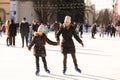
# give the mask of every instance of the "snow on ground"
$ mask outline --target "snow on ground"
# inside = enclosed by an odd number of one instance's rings
[[[63,56],[60,52],[60,45],[58,46],[46,45],[47,57],[46,56],[48,67],[51,72],[51,74],[47,74],[44,70],[42,62],[40,58],[40,68],[41,66],[40,72],[40,76],[35,76],[35,59],[33,55],[32,50],[30,51],[28,51],[26,47],[24,48],[21,47],[21,39],[20,35],[17,35],[16,40],[16,46],[14,47],[7,47],[6,44],[6,37],[4,34],[1,38],[0,36],[0,80],[120,80],[120,50],[120,38],[118,37],[114,38],[106,37],[105,35],[105,38],[100,38],[98,34],[96,35],[96,39],[91,39],[91,34],[89,33],[84,33],[82,40],[83,40],[84,46],[83,48],[77,41],[75,41],[76,53],[77,60],[79,67],[82,71],[82,73],[81,74],[75,71],[74,68],[73,62],[71,56],[72,55],[68,55],[67,64],[67,70],[66,75],[63,75],[62,72],[63,67],[62,66]],[[55,38],[53,31],[48,34],[49,39],[56,41]]]

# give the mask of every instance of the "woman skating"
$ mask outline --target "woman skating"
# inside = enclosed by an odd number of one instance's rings
[[[59,31],[57,32],[56,37],[59,44],[60,40],[60,36],[62,33],[62,37],[63,39],[61,43],[61,51],[63,54],[63,74],[65,74],[67,69],[67,64],[66,66],[67,60],[67,54],[71,54],[74,64],[75,68],[75,70],[81,73],[81,71],[78,67],[78,66],[75,53],[75,47],[72,37],[73,35],[75,39],[83,46],[83,42],[82,41],[78,36],[75,30],[75,29],[71,24],[71,17],[70,16],[66,16],[64,22],[64,23],[61,27]]]

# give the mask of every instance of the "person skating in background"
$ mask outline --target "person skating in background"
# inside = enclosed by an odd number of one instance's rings
[[[56,20],[52,27],[54,29],[55,33],[55,36],[60,27],[60,25]]]
[[[111,36],[111,24],[109,23],[106,28],[106,31],[105,31],[107,35],[107,37]]]
[[[31,25],[29,27],[29,35],[28,42],[31,43],[32,39],[33,35],[34,37],[33,33],[36,32],[37,32],[39,25],[40,25],[38,20],[33,20]]]
[[[0,37],[2,37],[2,25],[1,16],[0,19]]]
[[[43,26],[39,27],[37,32],[34,33],[34,37],[31,43],[28,47],[28,48],[30,51],[32,47],[34,44],[34,54],[36,61],[36,70],[35,74],[38,75],[39,75],[40,70],[39,63],[39,57],[41,57],[44,64],[44,68],[47,73],[50,73],[50,71],[47,67],[46,55],[46,51],[45,46],[46,42],[49,44],[54,45],[58,45],[58,43],[56,42],[52,42],[54,41],[49,40],[44,32],[45,30]]]
[[[77,34],[79,37],[79,28],[78,24],[74,21],[72,25],[74,27]]]
[[[15,24],[13,19],[12,18],[11,23],[9,29],[10,42],[10,46],[13,46],[11,45],[15,46],[15,37],[17,33],[17,31],[16,24]]]
[[[111,28],[111,37],[115,37],[116,35],[115,36],[116,32],[116,29],[114,25],[112,23]]]
[[[35,32],[37,32],[38,28],[40,24],[38,24],[38,20],[33,20],[32,25],[32,30]]]
[[[6,29],[4,28],[6,28],[4,23],[3,25],[2,23],[2,31],[5,35]]]
[[[90,26],[87,22],[85,25],[85,32],[88,33],[89,31],[89,26]]]
[[[84,46],[82,41],[77,34],[74,27],[71,25],[71,17],[70,16],[66,16],[64,22],[64,23],[59,30],[56,35],[56,38],[59,44],[60,40],[60,36],[62,33],[62,37],[63,39],[61,43],[61,51],[63,55],[63,74],[65,74],[67,69],[67,64],[66,66],[67,60],[67,54],[71,54],[74,64],[75,68],[75,70],[81,73],[81,71],[78,67],[78,66],[75,53],[76,53],[75,48],[74,42],[73,41],[72,37],[73,35],[75,39],[83,46]]]
[[[28,47],[28,42],[29,30],[29,23],[27,22],[25,16],[22,20],[22,22],[20,24],[20,30],[22,41],[22,49],[24,46],[24,37],[26,40],[26,47]]]
[[[6,36],[7,34],[6,43],[8,47],[10,44],[10,36],[9,32],[10,20],[7,20],[5,24],[6,30]]]
[[[97,24],[95,22],[91,27],[91,35],[93,36],[90,36],[94,39],[95,39],[95,35],[97,31]]]
[[[105,31],[105,25],[104,24],[100,24],[99,29],[99,34],[100,32],[99,36],[101,37],[104,37]]]
[[[80,38],[83,38],[83,35],[82,37],[83,33],[83,28],[84,24],[82,23],[80,23],[79,26],[79,32]]]

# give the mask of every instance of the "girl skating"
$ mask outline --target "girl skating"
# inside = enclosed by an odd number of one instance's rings
[[[44,32],[45,31],[44,26],[40,26],[38,29],[38,32],[35,33],[35,37],[33,39],[31,43],[28,47],[28,48],[30,51],[32,47],[34,44],[34,54],[36,61],[36,70],[35,74],[38,75],[39,75],[40,70],[39,63],[39,57],[41,57],[43,62],[45,71],[48,73],[50,73],[50,71],[47,66],[46,55],[46,51],[45,46],[46,42],[49,44],[53,45],[57,45],[57,42],[52,42],[54,41],[49,40]]]

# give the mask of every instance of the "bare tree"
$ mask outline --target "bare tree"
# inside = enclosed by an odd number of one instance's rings
[[[112,15],[111,17],[112,13],[107,9],[103,10],[101,10],[98,14],[97,20],[96,20],[98,24],[105,24],[106,25],[112,22],[111,18],[112,20]]]
[[[34,7],[35,11],[37,14],[38,19],[44,22],[45,23],[52,21],[50,20],[53,19],[53,16],[51,15],[55,14],[56,10],[54,7],[51,6],[54,5],[58,2],[55,0],[48,0],[50,1],[46,0],[32,0],[34,4]]]
[[[84,22],[84,10],[85,6],[84,4],[84,0],[31,0],[33,1],[35,10],[38,15],[38,18],[44,22],[44,23],[51,22],[55,21],[56,20],[60,22],[62,22],[64,18],[66,15],[70,15],[71,16],[73,21],[82,22]]]

